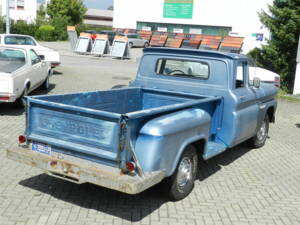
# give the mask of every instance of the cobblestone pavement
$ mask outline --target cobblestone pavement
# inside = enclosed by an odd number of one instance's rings
[[[9,105],[0,105],[0,225],[66,225],[139,224],[177,225],[192,224],[216,225],[221,224],[257,225],[261,224],[292,225],[300,225],[300,104],[280,101],[275,125],[270,126],[270,136],[265,147],[258,149],[250,149],[243,145],[230,150],[211,160],[201,163],[200,175],[193,191],[186,199],[178,202],[171,202],[162,196],[157,188],[153,188],[138,195],[132,196],[89,184],[78,185],[45,175],[39,170],[5,159],[5,149],[16,142],[17,136],[24,131],[24,112]],[[129,61],[122,62],[111,60],[97,60],[64,56],[62,65],[51,79],[52,85],[51,93],[59,93],[103,89],[109,88],[118,83],[126,83],[134,77],[137,64]]]

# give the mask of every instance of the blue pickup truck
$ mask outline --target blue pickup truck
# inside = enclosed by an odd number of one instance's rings
[[[19,146],[7,150],[8,158],[42,169],[49,175],[77,183],[91,183],[130,194],[137,194],[159,183],[162,189],[174,200],[183,199],[192,191],[197,174],[199,160],[207,160],[245,141],[255,148],[263,146],[268,135],[269,123],[274,122],[277,103],[275,97],[278,90],[274,85],[260,84],[259,79],[249,80],[249,71],[250,61],[245,55],[208,51],[156,48],[145,49],[136,78],[129,87],[104,91],[57,95],[37,96],[27,97],[26,129],[25,134],[19,137]]]

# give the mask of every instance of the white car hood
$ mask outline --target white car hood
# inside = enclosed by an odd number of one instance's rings
[[[274,82],[276,77],[280,78],[280,74],[279,76],[278,74],[266,69],[258,67],[249,67],[249,70],[250,80],[253,80],[254,77],[256,77],[260,78],[261,81],[267,81]]]

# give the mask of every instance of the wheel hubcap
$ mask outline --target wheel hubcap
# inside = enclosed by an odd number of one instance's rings
[[[178,171],[177,182],[179,187],[182,188],[191,180],[192,176],[192,163],[190,158],[184,157],[186,158],[183,158],[179,166]]]
[[[266,134],[266,125],[265,121],[263,121],[261,126],[257,134],[257,137],[259,141],[261,141],[265,138]]]

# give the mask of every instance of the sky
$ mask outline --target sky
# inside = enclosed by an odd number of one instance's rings
[[[110,6],[113,5],[113,0],[83,0],[83,1],[87,8],[91,8],[106,9]],[[39,3],[44,2],[46,1],[44,0],[37,0]]]

